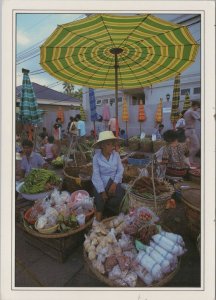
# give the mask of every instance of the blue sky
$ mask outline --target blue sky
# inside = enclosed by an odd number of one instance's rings
[[[57,13],[53,14],[22,13],[18,13],[16,16],[16,62],[17,86],[22,84],[22,68],[30,70],[30,77],[31,81],[39,84],[44,85],[62,92],[63,91],[62,84],[41,69],[41,66],[39,65],[40,57],[39,47],[49,36],[56,28],[58,24],[62,24],[74,21],[80,19],[87,17],[85,14],[69,14]],[[156,16],[172,22],[175,21],[178,15],[174,14],[153,14]]]
[[[39,51],[39,47],[48,36],[54,31],[58,24],[62,24],[76,20],[86,17],[84,14],[34,14],[36,13],[26,14],[22,13],[16,15],[16,54],[17,60],[16,62],[17,86],[22,84],[22,68],[29,69],[31,73],[41,69],[41,67],[39,64],[40,58]],[[56,85],[57,81],[56,79],[45,72],[45,73],[38,74],[30,73],[30,77],[31,81],[39,84],[48,86],[53,84],[54,85],[49,87],[61,91],[62,91],[62,84]]]

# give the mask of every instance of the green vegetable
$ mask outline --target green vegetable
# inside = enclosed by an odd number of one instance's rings
[[[58,186],[60,184],[61,180],[53,171],[42,169],[32,169],[29,174],[25,177],[24,183],[21,189],[21,192],[24,193],[31,194],[35,194],[40,193],[46,191],[46,185],[49,184],[54,186]]]

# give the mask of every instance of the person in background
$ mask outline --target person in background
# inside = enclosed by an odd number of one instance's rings
[[[72,122],[73,122],[74,119],[71,115],[70,120],[68,123],[67,128],[67,133],[70,133],[70,127]]]
[[[81,121],[81,117],[80,114],[77,114],[75,118],[76,122],[77,120],[77,124],[78,136],[82,139],[84,139],[86,135],[86,128],[85,123],[82,119]]]
[[[121,186],[122,179],[124,170],[119,153],[114,150],[118,140],[111,131],[104,131],[99,133],[99,137],[97,141],[93,146],[94,148],[98,148],[93,158],[93,173],[92,178],[94,198],[96,208],[96,212],[95,216],[97,221],[101,221],[104,215],[115,215],[119,213],[119,209],[120,205],[125,193],[124,189]]]
[[[23,155],[21,163],[21,178],[25,177],[33,168],[47,168],[48,166],[48,165],[45,161],[40,154],[33,151],[33,143],[29,140],[25,140],[22,142],[23,154]]]
[[[71,136],[73,142],[76,138],[78,133],[77,127],[77,123],[75,118],[71,117],[71,122],[69,130],[70,136],[71,134]]]
[[[22,150],[21,143],[21,139],[20,134],[16,134],[16,152],[20,153]]]
[[[195,127],[197,119],[199,122],[200,120],[200,114],[198,111],[198,110],[200,107],[200,103],[197,101],[193,101],[191,105],[191,108],[187,110],[184,114],[185,124],[185,135],[188,139],[189,143],[189,150],[190,154],[189,157],[190,163],[193,163],[195,159],[195,157],[197,153],[200,149],[200,144],[199,139],[196,132]]]
[[[164,125],[163,124],[159,124],[158,126],[159,127],[155,129],[153,133],[156,135],[156,140],[161,140],[163,137],[163,133],[162,132],[164,128]]]
[[[48,136],[48,133],[46,128],[44,127],[43,126],[42,131],[39,135],[40,136],[42,140],[47,136]]]
[[[61,119],[59,118],[57,118],[55,124],[53,126],[53,133],[54,139],[57,144],[60,144],[61,136],[61,127],[62,129]]]
[[[113,133],[116,137],[116,118],[114,117],[110,119],[108,123],[108,129],[113,132]]]
[[[179,112],[179,119],[177,121],[175,128],[178,129],[182,128],[183,130],[185,127],[185,123],[184,114],[186,111],[187,110],[183,110],[180,114]]]
[[[181,135],[174,130],[167,130],[164,134],[164,139],[167,143],[165,147],[164,145],[162,156],[162,164],[166,164],[166,175],[173,177],[183,177],[186,175],[189,168],[188,164],[186,163],[185,158],[189,156],[189,151],[186,143],[182,142],[181,143],[179,142],[180,136]]]
[[[57,158],[58,156],[58,151],[59,153],[57,145],[54,144],[54,138],[53,136],[49,136],[47,139],[47,142],[44,146],[42,150],[43,156],[45,156],[45,160],[48,162],[51,162],[52,160]]]

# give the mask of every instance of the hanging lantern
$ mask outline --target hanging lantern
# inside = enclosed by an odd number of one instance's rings
[[[61,106],[60,108],[59,106],[57,113],[57,118],[60,118],[62,124],[63,122],[64,124],[64,113]]]
[[[191,103],[189,94],[187,93],[186,93],[183,107],[183,110],[187,110],[191,107]]]
[[[83,108],[82,104],[80,104],[80,113],[81,119],[82,121],[86,121],[86,114]]]
[[[160,101],[158,105],[157,104],[157,109],[155,115],[155,122],[158,123],[162,123],[163,119],[163,102],[162,104],[163,99],[161,98],[160,97]]]

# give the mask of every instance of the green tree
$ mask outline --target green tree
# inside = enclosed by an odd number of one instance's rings
[[[71,97],[74,91],[74,85],[70,83],[64,82],[63,85],[64,93],[68,95],[71,95]]]
[[[75,89],[74,85],[70,83],[64,82],[63,85],[64,93],[72,97],[82,100],[82,88],[80,88],[76,90]]]

